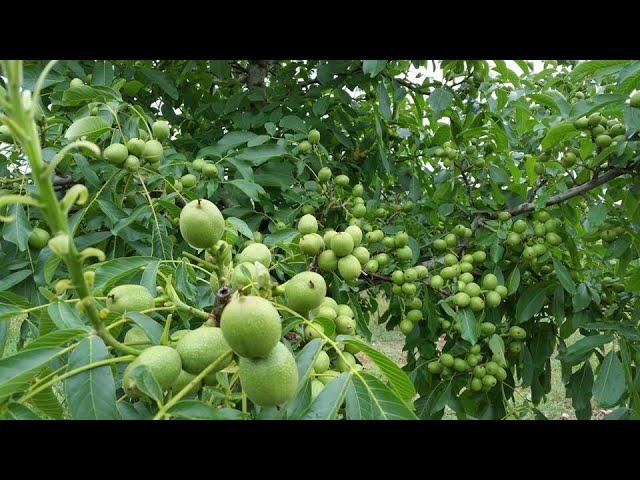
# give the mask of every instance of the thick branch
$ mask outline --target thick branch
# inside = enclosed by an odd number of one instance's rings
[[[590,190],[606,183],[626,173],[630,173],[628,169],[622,169],[614,168],[604,173],[604,174],[582,184],[580,184],[562,193],[553,196],[548,199],[545,206],[550,206],[564,202],[572,198],[585,193]],[[532,200],[521,204],[509,210],[511,216],[534,210],[535,208],[535,204]],[[493,218],[497,217],[498,213],[496,212],[491,215]]]

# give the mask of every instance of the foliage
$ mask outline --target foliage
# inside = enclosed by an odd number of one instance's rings
[[[639,418],[640,346],[638,297],[640,290],[638,135],[640,124],[640,61],[547,61],[539,72],[529,62],[517,61],[518,73],[503,61],[437,61],[443,81],[427,77],[414,84],[407,73],[437,64],[431,61],[160,61],[116,61],[4,62],[0,98],[0,212],[3,222],[0,246],[0,418],[144,419],[149,418],[233,419],[255,418],[440,419],[448,406],[460,418],[518,418],[533,412],[550,391],[551,356],[562,361],[563,381],[578,418],[591,418],[593,405],[612,410],[607,418]],[[227,304],[242,295],[262,296],[282,315],[282,341],[295,356],[297,383],[291,397],[277,406],[257,405],[243,386],[239,354],[223,350],[201,370],[167,388],[155,361],[135,361],[150,345],[176,347],[180,331],[217,326]],[[401,369],[369,344],[371,320],[403,330],[408,364]],[[297,310],[300,289],[292,279],[307,271],[320,273],[327,290],[315,308]],[[218,224],[185,215],[185,205],[205,198],[218,207],[225,223],[215,243],[200,249],[190,246],[218,235]],[[13,318],[23,318],[15,354],[7,354],[7,324]],[[131,284],[144,287],[120,307],[111,289]],[[363,354],[377,364],[384,378],[372,377],[359,365]],[[255,258],[244,249],[259,242],[269,248],[269,260]],[[352,245],[334,245],[331,238],[359,237],[354,225],[364,236]],[[378,316],[380,294],[390,299],[389,310]],[[315,362],[327,354],[331,367],[319,368]]]

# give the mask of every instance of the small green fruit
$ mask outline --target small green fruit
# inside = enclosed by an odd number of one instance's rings
[[[40,250],[46,246],[51,237],[49,233],[45,230],[41,228],[36,227],[32,231],[28,238],[28,243],[32,248]]]
[[[146,349],[132,362],[126,367],[123,377],[123,388],[126,394],[132,397],[137,397],[142,396],[134,381],[130,378],[130,374],[137,366],[142,365],[146,366],[160,386],[163,391],[169,389],[178,378],[182,369],[181,358],[176,350],[168,346],[157,345]]]
[[[200,158],[198,158],[194,160],[193,159],[192,166],[196,171],[201,172],[205,164],[206,163],[204,159]]]
[[[430,282],[431,287],[435,289],[439,289],[443,287],[444,283],[444,279],[439,275],[435,275],[431,277]]]
[[[106,300],[106,305],[108,309],[116,313],[135,312],[140,312],[145,310],[152,309],[155,305],[154,299],[151,293],[144,286],[132,284],[123,284],[115,287],[108,292]]]
[[[308,141],[305,140],[305,141],[300,142],[298,145],[299,150],[303,153],[307,153],[311,151],[312,149],[312,144]]]
[[[442,251],[446,250],[447,246],[447,243],[442,239],[436,239],[435,241],[434,239],[433,245],[434,249],[439,250],[437,251]]]
[[[314,371],[317,375],[325,372],[329,369],[330,363],[330,358],[328,354],[324,350],[320,350],[317,355],[314,361],[313,366]]]
[[[337,334],[343,334],[354,335],[356,327],[356,323],[355,319],[349,317],[344,315],[338,315],[335,320],[336,330]]]
[[[346,187],[349,183],[350,180],[348,176],[342,174],[335,177],[335,184],[339,186]]]
[[[222,238],[225,226],[223,217],[216,205],[205,199],[198,199],[190,202],[183,208],[180,214],[180,232],[184,239],[193,247],[202,249],[211,247]]]
[[[463,308],[469,305],[470,301],[470,299],[469,295],[463,292],[459,292],[455,294],[454,299],[454,303],[459,307]]]
[[[205,163],[202,167],[202,175],[208,178],[216,178],[218,175],[218,169],[216,165],[212,163]]]
[[[170,134],[170,127],[168,122],[163,120],[157,120],[152,125],[152,129],[153,135],[157,140],[161,141],[169,138]]]
[[[298,313],[305,314],[309,311],[319,306],[326,294],[326,284],[324,278],[320,275],[314,272],[303,272],[296,275],[286,282],[285,287],[285,297],[288,305]]]
[[[308,133],[308,141],[312,144],[318,144],[320,141],[320,133],[318,130],[314,129]]]
[[[379,268],[379,264],[377,260],[373,259],[367,262],[364,266],[364,268],[365,272],[369,273],[369,274],[377,272]]]
[[[225,339],[234,352],[243,357],[254,358],[265,358],[280,340],[282,332],[280,315],[270,301],[258,296],[246,295],[248,296],[235,296],[224,309],[220,321],[220,327]]]
[[[596,136],[596,145],[600,148],[605,148],[611,145],[612,141],[612,139],[609,135],[603,134]]]
[[[141,157],[144,151],[145,143],[143,140],[133,137],[127,142],[126,147],[129,153],[137,157]]]
[[[513,223],[512,230],[517,233],[521,234],[525,232],[527,228],[527,224],[524,220],[520,219]]]
[[[313,215],[307,214],[300,218],[298,225],[298,231],[302,234],[317,233],[318,229],[318,224],[316,219]]]
[[[142,155],[143,159],[151,163],[156,163],[160,161],[163,154],[163,149],[162,145],[159,141],[155,140],[148,140],[145,144]]]
[[[325,183],[329,181],[332,175],[332,173],[331,169],[327,167],[324,167],[319,170],[318,175],[318,179],[320,183]]]
[[[359,246],[360,247],[356,247],[351,254],[357,258],[361,265],[365,265],[370,259],[370,253],[365,247]]]
[[[496,328],[495,324],[494,324],[490,322],[485,322],[481,323],[481,334],[484,336],[489,336],[495,333]]]
[[[395,252],[396,257],[401,261],[404,261],[411,260],[413,256],[413,252],[411,248],[408,246],[403,246],[403,247],[396,249]]]
[[[345,232],[336,233],[331,240],[331,248],[338,257],[343,257],[350,254],[354,248],[354,244],[353,237],[349,234]]]
[[[400,322],[399,327],[401,331],[404,335],[407,335],[412,331],[414,327],[414,323],[407,319],[404,319]]]
[[[221,329],[217,327],[202,326],[185,334],[176,344],[176,349],[182,361],[182,368],[189,373],[197,375],[228,351],[230,347]],[[227,366],[232,359],[230,358],[218,365],[215,371],[221,370]]]
[[[129,171],[133,173],[139,171],[140,165],[140,161],[137,157],[133,155],[129,155],[125,161],[124,164],[125,168]]]
[[[258,405],[267,407],[281,404],[292,398],[296,391],[298,382],[298,373],[295,358],[283,343],[278,343],[264,359],[249,359],[241,357],[239,363],[239,376],[242,388],[250,400]]]
[[[470,307],[472,311],[476,312],[481,311],[484,309],[484,301],[479,297],[472,297],[470,301],[469,306]]]
[[[114,143],[105,148],[103,152],[103,158],[110,163],[116,165],[120,165],[124,163],[127,158],[129,154],[127,147],[125,145],[118,143]]]
[[[443,367],[451,368],[454,364],[454,358],[451,354],[445,353],[441,355],[439,360]]]
[[[493,274],[486,274],[482,281],[482,287],[487,290],[494,290],[498,284],[498,280],[496,276]]]
[[[317,261],[318,266],[321,271],[326,272],[331,272],[336,270],[338,266],[338,258],[332,250],[325,250],[318,256]]]
[[[343,279],[347,281],[355,280],[360,276],[361,272],[361,263],[355,256],[350,254],[339,259],[338,262],[338,270]]]
[[[496,291],[491,291],[486,294],[486,299],[487,305],[488,305],[493,308],[497,307],[501,303],[502,299],[501,295]]]

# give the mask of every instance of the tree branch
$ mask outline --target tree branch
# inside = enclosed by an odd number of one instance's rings
[[[574,197],[584,193],[608,182],[626,173],[630,173],[628,169],[623,169],[613,168],[604,173],[604,174],[584,183],[578,185],[562,193],[553,196],[548,199],[545,206],[550,206],[564,202]],[[531,211],[535,209],[535,204],[532,200],[521,204],[509,210],[509,212],[512,216]],[[495,212],[491,214],[492,218],[496,218],[499,213]]]

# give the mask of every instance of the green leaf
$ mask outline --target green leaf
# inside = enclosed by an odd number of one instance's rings
[[[559,354],[558,357],[562,362],[573,365],[579,363],[589,357],[593,353],[594,349],[601,347],[613,340],[613,334],[605,334],[603,335],[595,335],[584,337],[568,347],[567,350]]]
[[[70,328],[62,330],[56,330],[40,336],[27,344],[22,351],[42,348],[57,347],[86,336],[89,334],[89,329],[86,325],[81,328]]]
[[[461,333],[462,338],[466,340],[472,344],[475,344],[480,334],[480,324],[477,320],[474,314],[471,310],[467,308],[462,308],[457,313],[457,317],[460,322],[462,330]]]
[[[575,284],[572,279],[569,272],[565,266],[560,262],[554,258],[552,258],[556,274],[561,284],[568,293],[572,295],[576,294],[576,288]]]
[[[103,118],[95,116],[88,116],[76,120],[67,130],[64,135],[67,140],[72,141],[76,140],[82,137],[86,137],[87,140],[94,141],[99,137],[110,129],[110,126]]]
[[[271,234],[265,236],[263,243],[269,247],[279,243],[283,244],[287,244],[292,242],[296,238],[300,235],[298,231],[293,229],[282,229],[284,230],[277,231]]]
[[[506,286],[508,290],[508,295],[511,295],[517,291],[519,287],[520,283],[520,277],[521,279],[519,268],[517,264],[512,271],[507,279]]]
[[[610,351],[605,357],[601,363],[599,373],[595,381],[593,393],[601,406],[607,408],[611,407],[617,404],[622,397],[626,390],[624,370],[622,364],[614,351]]]
[[[593,60],[589,61],[584,61],[579,63],[569,74],[569,78],[574,79],[578,79],[588,75],[592,75],[601,70],[614,68],[615,72],[631,62],[628,60]]]
[[[239,420],[246,419],[249,417],[241,411],[231,408],[226,407],[220,408],[214,408],[199,400],[182,400],[169,409],[167,413],[174,417],[189,420]]]
[[[21,252],[27,251],[28,245],[28,238],[32,230],[32,229],[28,221],[22,204],[15,204],[7,207],[7,214],[15,217],[13,221],[4,224],[2,237],[7,241],[16,245]]]
[[[0,280],[0,291],[8,290],[12,287],[16,285],[21,282],[28,277],[34,273],[29,269],[22,270],[10,274],[1,279]]]
[[[105,60],[96,62],[93,70],[92,77],[91,81],[92,85],[109,85],[113,82],[114,76],[114,65],[110,62]]]
[[[571,375],[567,384],[567,394],[571,395],[573,408],[576,410],[576,414],[581,411],[580,416],[590,418],[591,414],[591,405],[592,391],[594,382],[593,371],[589,362],[585,362],[581,368]]]
[[[378,94],[379,110],[382,117],[385,121],[390,121],[392,114],[390,104],[390,99],[385,85],[383,81],[378,83]]]
[[[313,372],[313,364],[319,352],[321,351],[323,343],[321,339],[313,339],[311,342],[307,343],[303,349],[296,355],[296,362],[298,373],[298,384],[296,393],[282,408],[288,419],[298,419],[305,414],[307,406],[311,403],[311,385],[310,376]]]
[[[574,127],[572,122],[562,122],[551,127],[541,142],[542,148],[547,152],[557,145],[574,136],[579,133]]]
[[[123,316],[132,320],[135,324],[141,328],[154,345],[159,345],[164,327],[150,317],[140,312],[126,312]]]
[[[39,416],[29,408],[26,406],[15,402],[7,405],[5,409],[0,411],[0,420],[42,420]]]
[[[266,194],[265,190],[258,184],[242,179],[237,179],[226,182],[227,185],[232,185],[250,198],[254,200],[258,200],[260,196]]]
[[[83,85],[79,86],[74,86],[69,88],[63,92],[62,103],[67,106],[75,106],[88,103],[105,97],[106,96],[112,99],[118,99],[119,97],[114,90],[111,95],[105,95],[105,92],[87,85]]]
[[[588,286],[584,283],[580,283],[575,294],[572,296],[573,310],[574,312],[578,312],[585,309],[589,305],[591,301],[591,297],[588,291]]]
[[[493,334],[489,340],[488,345],[493,354],[497,355],[499,357],[503,360],[505,360],[505,345],[503,339],[497,334]]]
[[[576,119],[580,117],[589,115],[595,111],[599,110],[608,105],[617,103],[622,106],[623,102],[626,100],[626,96],[613,94],[600,94],[580,101],[573,105],[570,112],[570,119]]]
[[[449,108],[452,103],[454,98],[452,93],[445,89],[441,88],[437,88],[429,95],[428,100],[429,104],[435,112],[440,112],[445,110]]]
[[[116,387],[110,365],[104,365],[98,367],[85,370],[66,379],[64,383],[65,394],[68,404],[69,411],[72,419],[91,420],[102,420],[117,419],[118,415],[116,407]],[[82,340],[69,356],[68,371],[74,370],[111,357],[102,339],[97,336],[92,336]]]
[[[336,420],[338,412],[344,401],[350,377],[350,373],[346,372],[328,382],[320,393],[310,405],[304,414],[301,418],[303,420]]]
[[[415,415],[399,397],[388,387],[377,378],[367,373],[363,372],[358,376],[354,376],[349,380],[346,396],[346,418],[350,420],[413,420],[418,418]]]
[[[85,328],[85,324],[78,311],[75,307],[71,307],[67,302],[58,301],[50,304],[47,309],[47,312],[57,328],[61,330],[65,329],[80,328]]]
[[[339,335],[336,340],[356,347],[368,356],[384,374],[391,383],[392,389],[403,399],[407,401],[412,399],[416,394],[415,388],[406,373],[399,368],[396,364],[385,355],[356,337],[345,335]]]
[[[558,285],[554,291],[553,310],[553,314],[556,324],[559,325],[564,321],[565,316],[564,297],[565,297],[564,290],[562,286]]]
[[[299,388],[306,382],[313,370],[313,364],[319,352],[321,351],[323,343],[321,339],[314,339],[305,345],[303,349],[298,352],[296,356],[296,362],[298,373]]]
[[[383,71],[387,63],[387,60],[364,60],[362,67],[363,73],[371,78],[376,77],[379,73]]]
[[[271,137],[267,135],[259,135],[248,141],[247,144],[248,147],[253,147],[258,146],[263,144],[271,139]]]
[[[134,367],[128,374],[128,378],[132,381],[141,392],[157,402],[160,403],[163,397],[162,389],[147,365],[139,364]]]
[[[37,368],[42,366],[48,362],[60,353],[61,349],[57,348],[42,347],[21,351],[13,355],[0,360],[0,386],[11,381],[24,374],[33,372]]]
[[[587,224],[589,229],[593,229],[597,228],[602,225],[607,216],[608,212],[608,206],[602,203],[595,206],[591,207],[587,213],[586,218]]]
[[[150,262],[147,266],[143,272],[141,280],[141,284],[155,297],[157,293],[156,289],[156,285],[157,273],[159,266],[159,261],[154,262]]]
[[[255,133],[246,131],[235,131],[225,134],[217,143],[215,149],[215,155],[218,156],[231,150],[254,139],[257,135]],[[201,157],[207,153],[207,151],[214,152],[209,146],[209,150],[201,149],[196,156]]]
[[[97,292],[105,292],[115,285],[119,283],[124,279],[129,277],[141,270],[142,267],[146,268],[149,263],[159,260],[153,257],[134,256],[130,257],[123,257],[92,265],[95,269],[96,273],[94,287]]]
[[[546,301],[546,285],[535,285],[530,287],[521,294],[516,305],[516,315],[515,313],[516,323],[521,323],[525,322],[531,318],[542,309]]]
[[[306,124],[300,117],[293,115],[287,115],[282,118],[279,123],[280,128],[287,130],[292,130],[297,131],[305,134],[309,132],[309,128]]]
[[[255,147],[246,148],[238,153],[235,158],[241,161],[245,161],[250,163],[255,167],[256,167],[272,159],[280,157],[288,153],[285,147],[281,145],[276,144],[272,145],[263,145]]]
[[[624,120],[626,125],[631,129],[636,132],[640,130],[640,108],[636,108],[626,105],[624,108]]]
[[[174,84],[167,76],[167,75],[160,71],[147,68],[143,68],[139,71],[150,80],[153,84],[157,85],[172,98],[175,100],[177,100],[179,96],[179,92]]]
[[[242,220],[238,218],[234,217],[226,217],[226,221],[236,227],[241,234],[250,239],[253,239],[253,233],[247,224]]]
[[[22,312],[23,308],[19,306],[0,303],[0,320],[4,320],[11,317],[18,315]]]
[[[53,390],[52,385],[35,394],[30,400],[30,403],[47,416],[53,419],[59,420],[64,418],[64,410],[61,404]]]

